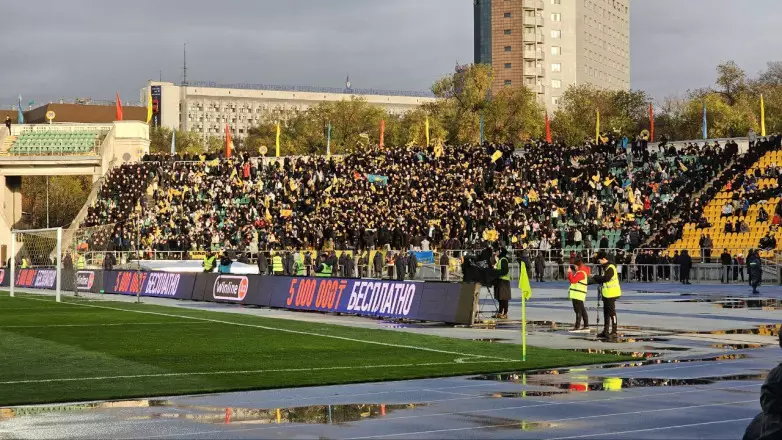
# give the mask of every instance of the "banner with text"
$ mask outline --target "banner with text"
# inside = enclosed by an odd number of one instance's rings
[[[191,299],[197,274],[189,273],[152,272],[132,271],[107,271],[104,278],[104,289],[106,293],[155,297],[163,297],[181,299]]]

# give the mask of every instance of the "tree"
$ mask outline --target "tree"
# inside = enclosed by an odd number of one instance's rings
[[[644,91],[618,91],[603,89],[587,84],[571,86],[565,91],[552,121],[552,130],[558,138],[562,138],[569,144],[583,142],[585,138],[595,138],[596,112],[600,112],[601,133],[612,132],[633,137],[640,133],[641,127],[646,128],[648,124],[648,104],[650,99]]]
[[[723,95],[729,105],[734,105],[738,100],[740,94],[746,91],[746,77],[745,73],[733,60],[717,65],[717,70],[718,76],[715,84],[719,87],[717,91]]]
[[[48,185],[49,215],[49,227],[68,227],[85,203],[91,190],[92,181],[90,176],[50,176]],[[23,211],[28,214],[23,220],[29,228],[47,228],[46,219],[47,210],[46,203],[46,197],[47,185],[45,176],[22,176]]]
[[[205,150],[205,144],[200,134],[193,131],[188,131],[176,130],[175,148],[178,154],[202,154]],[[172,130],[167,127],[154,127],[150,129],[150,153],[169,153],[171,150]]]
[[[466,143],[479,141],[480,112],[488,105],[492,80],[491,66],[483,64],[473,64],[455,73],[438,80],[432,87],[433,94],[438,98],[435,106],[431,110],[443,124],[447,132],[447,143]]]
[[[545,129],[544,109],[537,101],[535,92],[524,87],[511,89],[503,89],[494,95],[484,110],[484,129],[486,141],[497,143],[521,143],[532,137],[539,138],[543,137]]]

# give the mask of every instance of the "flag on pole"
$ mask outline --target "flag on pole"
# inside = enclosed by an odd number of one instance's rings
[[[172,132],[171,151],[170,151],[173,156],[176,152],[175,141],[176,134],[176,130],[173,130]]]
[[[708,139],[707,117],[707,109],[705,101],[703,101],[702,123],[702,133],[703,139]]]
[[[380,125],[379,145],[379,146],[382,150],[384,147],[384,140],[385,124],[385,120],[381,120]]]
[[[485,131],[484,127],[485,127],[484,119],[484,115],[485,114],[481,113],[480,118],[480,124],[479,128],[480,132],[480,140],[481,144],[483,144],[485,140]]]
[[[116,94],[116,120],[118,121],[122,121],[123,119],[123,113],[122,104],[119,93],[117,91]]]
[[[233,145],[232,140],[232,136],[228,124],[226,124],[225,129],[226,138],[225,151],[226,158],[230,158],[232,153]]]
[[[330,122],[328,123],[327,132],[327,148],[326,152],[328,158],[331,154],[330,149],[330,142],[332,126]]]
[[[649,141],[654,143],[654,137],[655,127],[654,118],[653,105],[651,102],[649,105],[649,112],[650,128],[649,133],[650,131],[650,137]]]
[[[146,123],[148,123],[149,124],[152,118],[153,111],[152,104],[152,100],[151,91],[148,92],[147,101],[147,114]]]
[[[545,139],[547,143],[551,144],[552,142],[552,136],[551,131],[550,122],[547,111],[546,110],[545,117]]]
[[[532,293],[525,263],[521,261],[520,268],[519,284],[518,287],[522,293],[522,361],[526,361],[526,301],[531,299]]]
[[[24,117],[22,109],[22,98],[20,94],[18,97],[18,108],[17,123],[20,124],[24,124]]]
[[[766,136],[765,118],[764,101],[763,95],[761,93],[760,97],[760,101],[761,123],[761,136]]]
[[[276,140],[275,144],[276,148],[276,157],[280,157],[280,124],[278,120],[276,127]]]
[[[596,129],[595,144],[599,144],[600,136],[600,117],[599,108],[596,112]]]
[[[428,116],[427,115],[425,122],[425,130],[426,142],[426,146],[428,147],[430,143],[430,129]]]

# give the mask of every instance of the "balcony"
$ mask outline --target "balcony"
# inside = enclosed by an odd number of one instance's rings
[[[544,58],[544,51],[540,50],[525,50],[523,53],[523,57],[524,59],[528,59],[543,60]]]
[[[537,84],[535,85],[530,87],[530,89],[534,91],[538,94],[545,94],[545,86],[541,84]]]
[[[523,70],[523,76],[528,77],[541,77],[545,76],[545,70],[542,66],[538,66],[536,67],[525,67]]]
[[[543,10],[544,8],[544,1],[542,0],[524,0],[522,5],[523,9],[534,9]]]
[[[523,20],[523,24],[526,26],[534,26],[541,27],[544,25],[543,18],[538,16],[532,17],[528,16],[524,16]]]

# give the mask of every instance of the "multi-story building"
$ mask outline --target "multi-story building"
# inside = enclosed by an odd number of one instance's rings
[[[191,83],[179,86],[169,82],[150,81],[141,91],[142,100],[146,101],[146,96],[151,95],[153,104],[153,125],[163,126],[201,133],[203,137],[224,135],[226,123],[235,137],[244,137],[250,128],[266,121],[277,121],[291,110],[302,111],[321,102],[346,100],[355,97],[365,99],[368,103],[380,106],[393,114],[401,114],[435,99],[429,92],[384,91],[371,89],[352,89],[348,80],[344,89],[330,88],[262,86],[248,84],[222,85],[211,83]]]
[[[493,89],[525,85],[536,93],[549,110],[555,109],[564,91],[571,85],[589,83],[602,88],[615,89],[630,89],[629,0],[474,0],[474,62],[491,64],[494,75]]]

